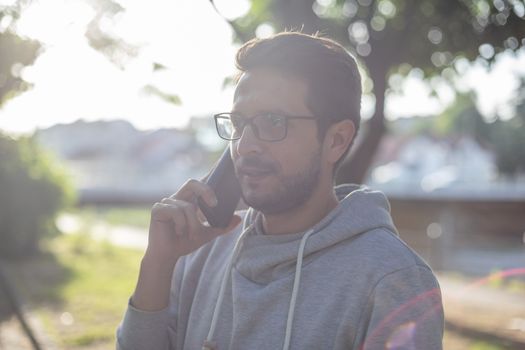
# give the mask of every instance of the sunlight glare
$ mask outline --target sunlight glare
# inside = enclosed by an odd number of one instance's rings
[[[416,327],[416,323],[412,321],[406,323],[401,325],[396,329],[392,333],[389,337],[385,345],[386,349],[415,349],[414,339],[415,335]]]
[[[520,83],[519,76],[525,76],[525,49],[523,48],[514,55],[507,54],[498,56],[497,61],[490,72],[478,61],[468,70],[463,78],[463,88],[475,89],[478,95],[477,106],[482,114],[489,118],[497,114],[506,119],[512,117],[514,112],[513,108],[509,109],[508,102],[514,98]]]
[[[13,133],[30,133],[36,128],[48,127],[57,123],[70,123],[80,119],[88,121],[101,120],[126,119],[142,130],[163,127],[181,127],[187,124],[191,116],[208,116],[215,112],[229,109],[232,101],[232,88],[223,89],[224,78],[234,73],[234,53],[236,48],[231,43],[231,30],[227,23],[215,12],[209,3],[185,0],[175,3],[156,0],[146,3],[130,1],[124,11],[107,24],[108,32],[129,42],[140,46],[138,54],[120,68],[111,63],[103,54],[90,47],[84,34],[87,25],[93,16],[93,9],[78,0],[64,1],[54,2],[36,2],[23,13],[18,30],[21,34],[44,41],[46,50],[35,60],[34,66],[25,67],[22,71],[23,78],[34,85],[32,89],[6,102],[0,112],[0,128]],[[179,96],[183,104],[178,106],[166,102],[158,96],[143,93],[146,85],[154,85],[163,92]],[[153,71],[153,63],[161,63],[166,69],[159,71]]]
[[[93,8],[82,0],[62,0],[50,1],[36,0],[24,10],[16,28],[19,34],[42,41],[45,49],[33,66],[22,68],[21,77],[33,84],[33,88],[6,102],[0,112],[0,128],[12,132],[31,132],[34,128],[50,126],[56,123],[72,122],[80,118],[87,120],[112,119],[126,119],[139,128],[151,128],[186,124],[191,116],[208,116],[219,111],[227,111],[231,106],[233,91],[232,87],[223,88],[225,78],[235,74],[234,57],[239,44],[231,44],[232,30],[226,21],[217,14],[209,2],[152,0],[148,2],[117,0],[126,9],[115,17],[101,24],[108,33],[138,47],[138,54],[119,68],[114,65],[101,53],[90,47],[85,36],[86,27],[95,15]],[[516,55],[505,55],[497,59],[494,72],[488,74],[480,64],[465,69],[465,78],[457,83],[459,87],[464,86],[478,90],[480,109],[486,113],[497,111],[501,115],[510,116],[513,110],[503,106],[512,96],[512,89],[519,83],[514,73],[525,74],[525,56],[525,48]],[[390,92],[386,105],[386,116],[390,119],[406,116],[438,114],[454,96],[438,80],[431,82],[437,93],[437,98],[431,95],[431,86],[421,81],[418,72],[413,72],[408,79],[402,80],[402,93]],[[233,18],[246,14],[250,7],[249,1],[216,0],[217,9],[224,17]],[[164,93],[178,96],[182,102],[181,106],[172,105],[153,94],[144,94],[144,86],[153,85]],[[375,111],[373,94],[365,94],[362,99],[362,117],[367,120]],[[263,37],[271,33],[271,26],[261,25],[257,34]],[[165,69],[154,71],[154,64],[161,64]],[[0,0],[3,4],[11,0]]]
[[[29,7],[24,10],[20,19],[17,24],[17,32],[22,35],[38,40],[46,44],[53,43],[60,40],[66,40],[71,41],[79,38],[84,35],[86,25],[91,21],[94,15],[94,10],[84,2],[80,0],[63,0],[59,1],[35,1]]]
[[[386,108],[385,113],[388,119],[395,119],[401,117],[424,116],[433,115],[443,110],[444,106],[442,102],[437,98],[431,96],[432,90],[429,84],[421,79],[417,74],[412,72],[405,78],[400,81],[400,93],[390,93],[386,102]]]
[[[4,6],[8,7],[13,6],[16,2],[18,0],[0,0],[0,6]]]
[[[233,20],[240,17],[246,15],[250,9],[251,3],[247,0],[216,0],[212,2],[214,2],[217,9],[220,14],[229,20]]]

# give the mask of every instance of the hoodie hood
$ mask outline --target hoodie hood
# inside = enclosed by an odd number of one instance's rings
[[[382,228],[397,235],[390,214],[390,206],[383,192],[369,190],[368,188],[355,185],[342,185],[335,188],[336,194],[341,203],[317,224],[305,232],[281,235],[266,235],[262,233],[261,214],[251,208],[246,214],[243,226],[246,230],[238,257],[234,263],[234,268],[246,278],[260,284],[266,284],[273,280],[285,277],[294,273],[297,260],[297,254],[301,239],[308,231],[309,237],[304,249],[303,259],[305,266],[325,249],[346,240],[352,239],[361,234],[375,229]]]

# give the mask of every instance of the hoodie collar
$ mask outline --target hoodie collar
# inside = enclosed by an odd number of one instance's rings
[[[306,232],[313,231],[304,250],[305,265],[324,250],[343,241],[354,238],[358,235],[377,228],[383,227],[397,235],[390,216],[390,207],[385,195],[378,191],[372,191],[367,188],[354,185],[342,185],[335,188],[336,194],[340,201],[339,205],[320,221],[306,231],[291,234],[277,235],[266,235],[261,232],[261,214],[250,208],[245,218],[244,227],[248,229],[243,240],[242,248],[234,264],[236,270],[246,278],[261,284],[266,284],[274,280],[285,277],[294,273],[298,249],[301,239]]]

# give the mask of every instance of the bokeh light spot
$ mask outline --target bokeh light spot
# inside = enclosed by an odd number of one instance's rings
[[[434,222],[434,223],[429,224],[426,231],[427,231],[427,236],[432,239],[436,239],[442,236],[443,232],[442,228],[440,224]]]
[[[436,45],[441,43],[441,42],[443,38],[443,34],[441,30],[437,27],[433,27],[429,30],[428,34],[428,38],[430,42]]]

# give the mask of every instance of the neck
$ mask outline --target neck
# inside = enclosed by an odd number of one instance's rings
[[[310,198],[303,204],[286,212],[275,214],[262,214],[263,226],[265,233],[272,235],[293,233],[305,231],[320,221],[331,211],[338,205],[338,201],[331,184],[329,189],[317,189],[318,194],[314,192]]]

